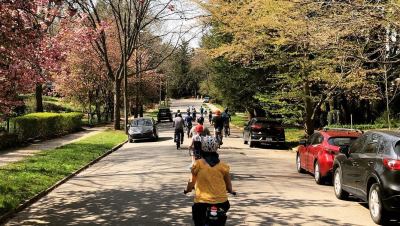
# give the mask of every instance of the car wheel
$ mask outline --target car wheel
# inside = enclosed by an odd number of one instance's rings
[[[301,166],[301,159],[300,154],[297,154],[296,161],[297,172],[300,173],[305,173],[305,171]]]
[[[349,194],[349,193],[343,190],[342,185],[341,171],[340,167],[335,170],[333,182],[334,184],[334,188],[335,196],[339,199],[344,200],[348,198]]]
[[[371,186],[369,193],[369,196],[368,203],[371,217],[376,224],[382,224],[386,223],[387,219],[387,213],[384,208],[382,203],[380,187],[378,183],[376,183]]]
[[[320,167],[318,161],[316,161],[314,165],[314,178],[317,184],[322,184],[324,183],[324,179],[321,175],[320,171]]]
[[[250,148],[254,147],[254,142],[252,141],[251,140],[249,137],[248,144]]]

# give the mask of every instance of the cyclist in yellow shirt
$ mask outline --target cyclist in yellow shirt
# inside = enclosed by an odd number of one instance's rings
[[[222,216],[220,216],[218,225],[225,225],[226,219],[225,213],[229,210],[230,206],[228,199],[227,192],[234,194],[236,194],[232,189],[232,185],[230,175],[229,173],[230,169],[229,165],[219,160],[219,156],[217,152],[218,146],[217,140],[213,137],[207,136],[202,144],[201,158],[195,161],[191,169],[191,180],[188,182],[187,187],[184,192],[185,194],[192,191],[195,187],[195,193],[194,204],[192,207],[192,216],[195,226],[204,226],[207,219],[207,211],[209,211],[212,206],[223,210]]]

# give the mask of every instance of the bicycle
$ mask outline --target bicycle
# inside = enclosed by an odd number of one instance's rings
[[[187,128],[187,134],[188,140],[190,137],[190,132],[192,128],[193,127],[188,125],[186,128]]]
[[[229,125],[225,125],[224,128],[224,136],[226,137],[230,136],[230,129]]]
[[[181,141],[183,138],[183,131],[177,130],[175,130],[175,137],[174,142],[175,140],[177,149],[180,149]]]
[[[218,141],[218,148],[221,148],[219,147],[223,144],[222,140],[223,138],[221,129],[217,128],[215,130],[215,136]]]
[[[207,206],[204,209],[203,219],[201,221],[201,225],[208,226],[224,226],[226,221],[227,221],[227,214],[226,216],[227,211],[223,210],[225,209],[220,206],[220,204],[213,204],[203,203]],[[227,193],[234,195],[236,197],[237,193],[232,191]],[[185,195],[190,192],[185,190],[184,190]]]

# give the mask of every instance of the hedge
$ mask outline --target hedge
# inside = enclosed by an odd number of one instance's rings
[[[17,135],[13,134],[9,134],[5,133],[4,134],[0,134],[0,150],[6,149],[15,146],[18,139]]]
[[[72,113],[35,113],[29,114],[12,119],[16,125],[16,129],[15,133],[18,137],[18,141],[25,141],[29,139],[36,138],[50,138],[66,134],[80,130],[82,125],[82,120],[83,114],[74,112]]]

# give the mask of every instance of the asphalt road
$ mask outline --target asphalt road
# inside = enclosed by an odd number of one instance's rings
[[[166,122],[160,124],[160,140],[156,142],[141,142],[124,145],[121,149],[115,152],[58,188],[13,218],[7,225],[169,225],[191,225],[191,215],[192,195],[183,195],[183,190],[189,177],[190,158],[187,150],[188,142],[186,138],[182,150],[177,150],[172,139],[173,134],[172,123]],[[297,174],[295,164],[295,153],[285,150],[276,150],[264,148],[250,148],[244,144],[239,133],[234,133],[231,137],[224,140],[224,144],[220,152],[221,160],[230,163],[234,189],[239,193],[237,197],[230,197],[231,206],[227,225],[374,225],[364,204],[356,200],[346,201],[337,200],[330,185],[317,185],[310,174]],[[202,102],[190,100],[173,101],[174,110],[179,108],[185,113],[188,105],[194,105],[198,108]]]

